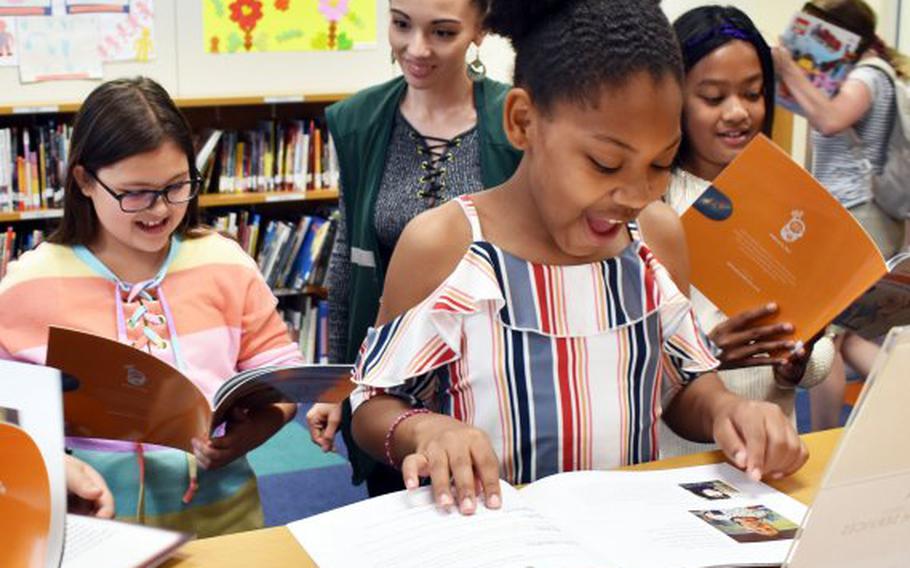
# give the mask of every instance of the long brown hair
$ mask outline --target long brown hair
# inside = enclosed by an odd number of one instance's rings
[[[910,74],[910,62],[907,57],[888,45],[876,34],[877,16],[873,9],[863,0],[812,0],[805,5],[804,10],[808,13],[854,33],[860,36],[861,40],[857,50],[861,55],[871,48],[880,57],[889,63],[900,78],[907,78]]]
[[[48,238],[50,242],[66,245],[88,245],[97,237],[99,223],[92,201],[83,194],[74,175],[77,165],[93,172],[135,155],[155,150],[168,141],[175,143],[186,155],[191,177],[198,177],[190,127],[185,118],[163,87],[147,77],[111,80],[94,89],[85,100],[75,118],[70,145],[70,152],[64,184],[64,208],[62,222]],[[193,238],[206,234],[199,227],[198,201],[194,199],[189,204],[184,217],[174,232],[182,237]]]

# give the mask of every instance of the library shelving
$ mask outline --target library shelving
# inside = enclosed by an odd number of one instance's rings
[[[244,206],[274,203],[311,202],[333,202],[337,201],[339,194],[337,189],[325,189],[323,190],[312,190],[304,192],[253,192],[202,194],[198,197],[200,208],[206,208]],[[37,209],[18,212],[0,212],[0,223],[13,223],[46,219],[56,219],[62,217],[62,209],[56,208],[49,209]]]

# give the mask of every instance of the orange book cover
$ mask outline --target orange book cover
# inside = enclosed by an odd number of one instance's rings
[[[51,492],[49,474],[38,445],[25,431],[13,424],[0,421],[0,532],[3,544],[0,558],[2,566],[37,567],[51,566],[55,563],[48,556],[50,543],[51,521]]]
[[[729,316],[771,302],[778,303],[779,310],[772,320],[791,322],[794,326],[793,339],[807,341],[820,331],[887,272],[886,264],[872,240],[846,209],[804,169],[764,136],[757,136],[682,216],[690,258],[692,284]]]
[[[303,365],[254,369],[227,378],[214,395],[212,405],[192,381],[171,365],[148,353],[111,339],[71,329],[50,327],[46,364],[73,376],[78,382],[78,387],[64,394],[64,418],[68,435],[152,443],[180,449],[192,454],[191,438],[208,435],[221,424],[233,406],[251,407],[281,401],[304,402],[341,402],[353,389],[350,365]]]

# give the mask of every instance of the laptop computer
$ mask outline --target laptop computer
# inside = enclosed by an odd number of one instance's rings
[[[0,562],[4,566],[82,568],[115,564],[125,566],[154,566],[166,559],[175,549],[189,539],[190,535],[143,526],[68,514],[64,457],[62,389],[68,385],[58,370],[47,367],[0,360],[0,531],[4,544]]]
[[[817,494],[790,549],[784,568],[848,567],[879,568],[904,568],[910,564],[910,418],[910,328],[894,328],[887,337],[872,372],[848,421],[841,439],[829,463]]]

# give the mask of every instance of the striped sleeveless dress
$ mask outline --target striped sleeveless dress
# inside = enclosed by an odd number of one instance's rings
[[[557,266],[532,263],[514,256],[485,240],[470,195],[458,199],[471,225],[473,242],[452,274],[424,301],[383,326],[369,330],[356,365],[355,380],[359,385],[351,396],[353,410],[376,393],[391,394],[485,430],[500,460],[501,476],[510,483],[528,483],[556,472],[609,468],[657,459],[660,412],[686,384],[717,366],[705,336],[697,326],[689,302],[645,245],[635,238],[618,256],[590,264]]]

